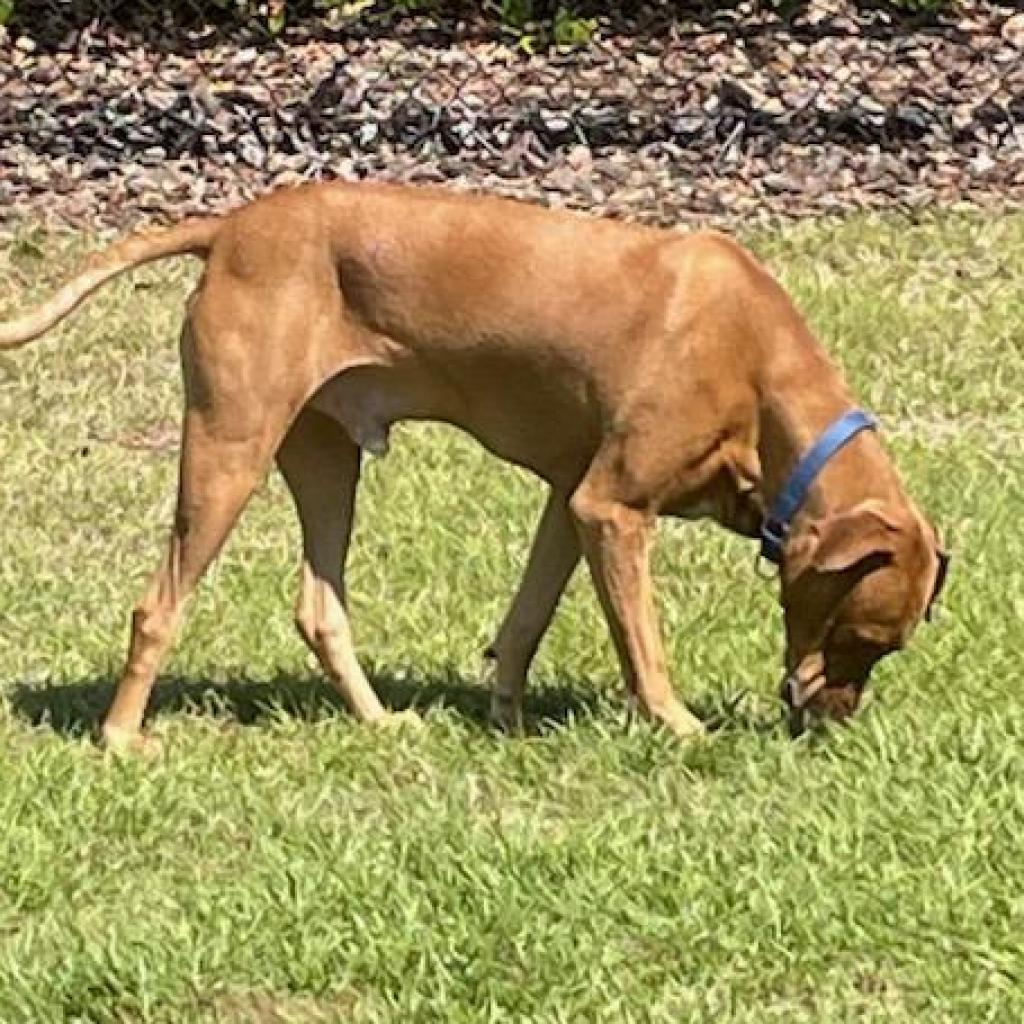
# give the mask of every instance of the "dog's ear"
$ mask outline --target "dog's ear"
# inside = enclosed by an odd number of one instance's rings
[[[829,515],[813,524],[811,528],[816,538],[810,552],[810,565],[820,573],[841,573],[852,569],[871,559],[890,559],[894,556],[900,528],[898,523],[880,501],[866,501],[847,511]]]
[[[924,617],[926,621],[932,621],[933,607],[945,586],[951,557],[942,547],[938,546],[935,551],[938,564],[932,591],[927,603]]]

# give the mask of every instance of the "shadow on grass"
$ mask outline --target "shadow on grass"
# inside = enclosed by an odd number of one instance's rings
[[[336,715],[349,715],[341,699],[323,679],[283,673],[271,680],[251,681],[243,679],[213,682],[166,676],[157,682],[148,708],[147,722],[164,715],[187,713],[229,719],[243,726],[261,725],[283,716],[311,721]],[[79,737],[96,733],[113,695],[115,682],[113,676],[102,676],[76,682],[45,684],[15,684],[7,692],[7,700],[14,714],[33,726],[46,726],[65,736]],[[488,686],[451,675],[419,678],[383,671],[371,674],[371,682],[385,706],[394,711],[447,707],[478,727],[490,730]],[[593,716],[601,700],[589,687],[549,686],[530,691],[526,706],[530,733],[543,734],[577,719]]]
[[[282,674],[270,680],[204,681],[178,677],[163,677],[154,688],[147,714],[147,722],[164,715],[187,714],[227,719],[243,726],[258,726],[282,717],[310,721],[349,714],[338,694],[321,677]],[[96,734],[114,691],[114,677],[100,676],[78,682],[45,684],[16,684],[7,691],[7,700],[14,714],[32,726],[47,726],[63,736],[78,737]],[[371,682],[385,706],[392,710],[448,708],[479,729],[493,730],[489,717],[490,690],[484,683],[450,674],[419,678],[382,669],[371,674]],[[525,702],[528,734],[541,737],[571,723],[596,716],[607,698],[591,684],[582,682],[569,685],[547,685],[530,688]],[[712,733],[774,733],[780,729],[780,717],[752,704],[745,690],[731,696],[691,703],[691,709]]]

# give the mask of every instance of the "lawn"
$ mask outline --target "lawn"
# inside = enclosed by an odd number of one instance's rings
[[[47,340],[0,359],[0,1020],[16,1022],[705,1022],[1020,1022],[1024,1004],[1024,215],[949,214],[914,223],[894,218],[798,225],[747,239],[784,280],[883,428],[914,495],[942,529],[955,558],[942,609],[909,650],[878,669],[873,701],[854,727],[790,742],[775,702],[782,639],[774,585],[755,574],[753,547],[707,524],[664,524],[655,565],[669,656],[679,693],[722,726],[710,740],[683,745],[626,719],[611,647],[585,573],[579,572],[535,664],[527,739],[502,739],[488,730],[480,654],[512,593],[543,496],[539,485],[445,428],[401,428],[388,459],[368,463],[348,579],[362,660],[390,705],[420,708],[426,728],[383,732],[355,725],[317,676],[292,626],[298,531],[280,479],[267,481],[198,594],[160,686],[151,728],[164,742],[156,761],[104,756],[90,738],[123,656],[129,611],[158,557],[173,505],[178,404],[177,327],[195,264],[168,262],[110,286]],[[94,241],[25,230],[0,250],[0,313],[47,292]]]

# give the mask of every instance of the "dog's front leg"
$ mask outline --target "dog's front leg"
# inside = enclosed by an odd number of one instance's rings
[[[517,592],[496,637],[485,654],[495,662],[490,717],[496,726],[513,734],[523,730],[523,699],[528,669],[565,588],[581,556],[579,540],[564,495],[552,491],[539,523],[523,577]]]
[[[654,515],[629,506],[613,498],[601,484],[585,479],[572,497],[571,507],[601,603],[606,615],[631,697],[645,717],[663,725],[678,736],[690,736],[704,733],[704,726],[674,697],[668,677],[663,646],[658,629],[650,576],[649,561],[654,524]]]

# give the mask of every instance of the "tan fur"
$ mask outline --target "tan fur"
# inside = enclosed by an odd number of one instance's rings
[[[19,345],[49,328],[103,281],[139,263],[183,252],[206,257],[205,274],[189,305],[181,342],[186,394],[179,503],[166,558],[134,615],[129,659],[103,730],[113,744],[137,744],[148,695],[187,596],[220,547],[253,490],[276,458],[294,497],[303,528],[303,583],[297,611],[299,629],[356,715],[369,722],[387,717],[354,655],[344,600],[343,566],[362,449],[386,451],[388,429],[399,419],[434,419],[460,426],[498,456],[536,472],[552,489],[522,584],[495,641],[494,715],[507,727],[519,727],[526,671],[568,579],[582,554],[589,563],[632,699],[642,713],[684,736],[702,727],[672,694],[657,625],[648,564],[653,524],[658,514],[708,515],[742,535],[755,536],[764,510],[801,453],[834,417],[854,404],[840,378],[780,287],[747,251],[717,232],[690,236],[430,189],[334,184],[279,191],[222,219],[195,222],[164,234],[125,240],[36,313],[0,328],[0,346]],[[808,671],[826,662],[835,631],[888,632],[901,644],[924,612],[937,575],[935,534],[909,502],[877,436],[861,434],[827,465],[793,528],[783,581],[789,671]],[[882,519],[863,518],[886,545],[872,562],[873,541],[860,537],[856,552],[838,553],[857,516],[829,530],[829,521],[866,502]],[[830,677],[820,707],[854,681]],[[829,557],[815,567],[814,548],[830,532]]]

